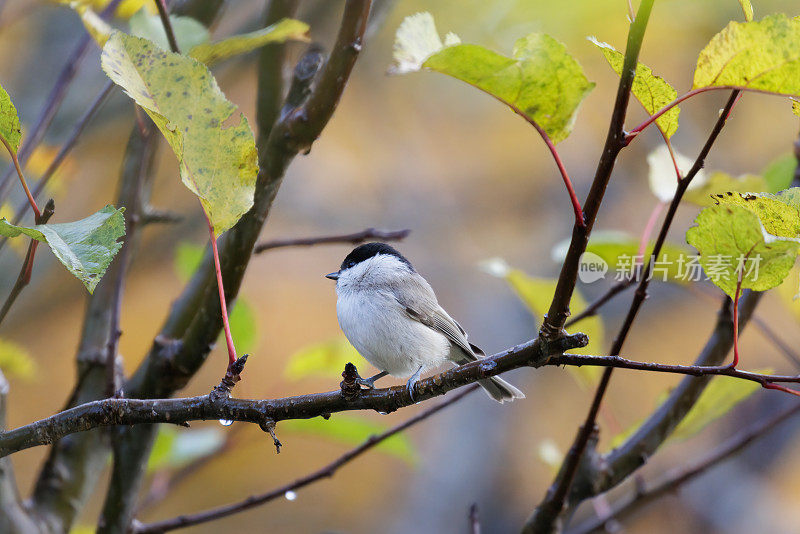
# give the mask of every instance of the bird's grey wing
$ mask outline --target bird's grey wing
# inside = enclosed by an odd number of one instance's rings
[[[441,333],[466,354],[469,360],[476,359],[475,353],[484,354],[480,350],[469,342],[463,328],[454,320],[448,314],[438,303],[432,288],[419,274],[415,274],[405,281],[409,284],[404,287],[402,292],[398,291],[393,292],[395,297],[404,309],[409,317]]]

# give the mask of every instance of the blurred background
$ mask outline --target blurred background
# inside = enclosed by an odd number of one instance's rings
[[[370,227],[412,230],[399,248],[435,288],[441,302],[488,354],[533,338],[540,321],[503,281],[479,267],[489,258],[498,258],[534,277],[556,278],[559,264],[550,257],[553,247],[571,235],[572,211],[555,166],[535,131],[496,101],[462,83],[434,73],[388,77],[394,32],[404,17],[424,9],[433,14],[440,32],[455,31],[463,40],[509,54],[515,39],[538,30],[562,40],[597,86],[582,104],[573,134],[558,146],[581,199],[586,196],[605,137],[618,79],[587,35],[625,49],[628,4],[621,0],[555,2],[540,0],[403,0],[386,5],[383,23],[369,36],[338,110],[311,152],[292,163],[264,230],[264,239],[347,233]],[[501,406],[477,393],[342,469],[333,478],[258,508],[189,532],[466,532],[469,505],[477,503],[485,532],[514,532],[541,499],[590,402],[593,390],[561,368],[515,370],[508,378],[527,393],[527,400]],[[251,357],[237,397],[269,398],[338,388],[342,342],[336,319],[334,286],[322,276],[336,268],[351,246],[328,245],[311,248],[278,249],[253,258],[244,283],[236,326]],[[333,416],[343,430],[337,434],[313,424],[278,424],[277,432],[284,446],[278,457],[268,436],[254,426],[198,423],[189,431],[171,429],[160,439],[150,478],[159,481],[197,457],[220,448],[167,496],[146,507],[139,519],[154,520],[230,502],[279,486],[326,464],[373,431],[400,422],[422,408],[416,407],[385,416],[362,412]],[[800,519],[800,454],[795,444],[800,420],[792,420],[729,461],[626,521],[627,532],[789,532]],[[11,376],[9,426],[16,427],[59,411],[73,386],[74,358],[86,300],[85,289],[44,250],[37,259],[32,282],[0,329],[0,338],[30,355]],[[195,251],[206,243],[205,224],[195,198],[180,182],[175,157],[162,141],[151,203],[184,216],[180,224],[148,226],[129,278],[123,306],[121,350],[128,373],[138,365],[181,288]],[[48,2],[0,1],[0,81],[10,94],[26,127],[31,126],[62,65],[85,29],[72,11]],[[47,191],[57,201],[55,223],[81,218],[113,201],[125,143],[135,115],[131,102],[116,90]],[[624,352],[632,359],[676,363],[692,363],[713,328],[721,292],[709,284],[702,290],[655,282]],[[731,20],[743,20],[735,0],[656,2],[640,59],[683,93],[690,88],[697,52]],[[791,150],[799,126],[785,99],[746,93],[707,160],[707,168],[733,174],[756,173]],[[638,238],[657,200],[648,188],[647,154],[662,141],[652,127],[620,156],[595,229],[624,231]],[[640,472],[646,481],[709,450],[742,427],[796,400],[776,392],[759,391],[689,439],[670,441]],[[680,377],[617,371],[606,399],[600,448],[607,451],[614,435],[642,420]],[[93,47],[28,174],[40,174],[106,79],[99,67],[99,49]],[[684,103],[674,147],[694,159],[728,95],[708,93]],[[225,94],[255,123],[255,68],[252,54],[219,65],[214,72]],[[797,371],[760,331],[751,327],[742,336],[743,368]],[[212,35],[217,38],[259,28],[262,0],[230,0]],[[306,0],[297,17],[310,23],[312,39],[329,44],[340,19],[341,1]],[[757,313],[792,347],[800,342],[795,311],[774,291],[765,297]],[[184,394],[202,394],[219,381],[226,358],[220,343]],[[46,449],[42,447],[15,454],[14,463],[23,493],[28,494]],[[632,298],[630,291],[610,303],[601,314],[607,349]],[[6,247],[0,256],[0,294],[5,295],[16,278],[21,259],[18,248]],[[773,12],[799,15],[795,0],[755,1],[756,19]],[[682,206],[670,240],[680,243],[699,208]],[[95,524],[104,488],[103,481],[79,524]],[[586,301],[604,293],[612,280],[578,286]],[[626,123],[630,128],[647,116],[634,100]],[[364,376],[375,371],[361,359],[355,361]],[[586,503],[575,518],[592,515],[592,503]],[[15,184],[12,207],[23,200]],[[610,496],[632,491],[628,483]],[[291,44],[296,55],[305,45]]]

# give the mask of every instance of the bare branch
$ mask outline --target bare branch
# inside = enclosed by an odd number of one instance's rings
[[[75,49],[65,61],[64,66],[47,98],[38,118],[35,124],[26,135],[18,154],[20,163],[23,168],[33,152],[43,139],[63,101],[78,71],[80,64],[86,55],[93,41],[87,32],[80,39]],[[0,179],[0,203],[6,197],[14,169],[13,165],[7,168]],[[117,7],[121,0],[112,0],[103,10],[100,15],[102,19],[108,19]]]
[[[618,154],[625,146],[624,122],[627,110],[640,49],[652,6],[652,0],[648,0],[641,3],[638,14],[631,24],[629,32],[623,67],[609,129],[603,150],[590,191],[583,205],[585,226],[575,223],[569,248],[564,260],[550,308],[540,330],[540,334],[549,340],[560,335],[569,312],[569,303],[576,284],[581,255],[585,250],[605,193]]]
[[[621,445],[599,459],[603,466],[583,464],[577,477],[571,498],[571,503],[576,504],[584,498],[604,492],[616,486],[646,462],[664,442],[695,404],[712,376],[687,377],[674,388],[665,402]],[[723,301],[713,332],[694,364],[698,366],[715,366],[721,364],[729,353],[733,344],[731,311],[730,300],[726,297]],[[763,294],[759,292],[748,292],[742,299],[740,306],[740,327],[745,328]]]
[[[308,147],[326,125],[349,77],[358,49],[343,50],[338,43],[360,41],[363,28],[357,21],[369,14],[369,0],[349,0],[346,5],[337,45],[324,69],[318,87],[327,79],[326,94],[314,102],[321,105],[311,110],[305,108],[315,94],[301,108],[303,113],[287,115],[272,126],[279,116],[279,109],[266,108],[280,102],[284,53],[274,53],[269,46],[262,49],[259,68],[258,119],[260,166],[253,207],[220,241],[220,264],[226,301],[235,300],[256,241],[268,214],[287,167],[301,146]],[[207,252],[196,274],[174,306],[150,353],[126,386],[127,395],[139,397],[161,397],[170,395],[182,387],[203,363],[222,327],[218,296],[210,289],[215,282],[211,256]],[[154,434],[154,427],[141,426],[123,430],[126,461],[140,469],[125,481],[129,495],[137,492]],[[297,2],[279,1],[271,3],[267,13],[268,20],[280,11],[292,13]],[[301,122],[304,135],[311,137],[302,139],[292,129]],[[133,500],[124,503],[126,517],[133,513]]]
[[[596,419],[614,369],[611,365],[606,368],[597,387],[593,400],[585,420],[579,428],[568,454],[556,479],[542,502],[526,524],[526,532],[548,532],[552,530],[558,517],[562,512],[572,484],[586,449],[596,430]],[[659,256],[683,195],[694,178],[703,166],[706,158],[722,130],[737,99],[739,92],[733,91],[694,163],[685,177],[678,181],[675,193],[671,202],[657,238],[648,264],[644,272],[650,272],[652,262]],[[612,345],[610,353],[612,357],[619,355],[641,307],[646,299],[650,280],[649,276],[642,276],[624,321]],[[777,387],[769,383],[761,382],[764,387]],[[733,329],[735,337],[737,330],[737,322]]]
[[[296,491],[320,480],[331,478],[339,469],[387,439],[430,417],[444,408],[457,402],[467,395],[477,390],[478,385],[472,385],[440,403],[423,411],[418,414],[378,435],[369,437],[364,443],[344,454],[324,467],[293,482],[259,495],[253,495],[239,502],[190,515],[183,515],[170,519],[149,524],[134,524],[133,534],[150,534],[161,533],[223,518],[266,503],[283,496],[290,491]]]
[[[109,448],[108,436],[96,431],[66,437],[54,444],[38,478],[32,501],[33,512],[51,532],[68,531],[89,495],[97,479],[106,467]],[[126,262],[114,261],[95,291],[89,298],[77,358],[79,379],[69,405],[85,403],[106,396],[107,380],[106,366],[110,340],[116,332],[110,313],[117,294],[117,279],[125,273],[124,268],[132,259],[129,255]],[[117,205],[126,207],[126,223],[139,216],[135,206],[141,206],[148,188],[141,190],[142,180],[151,178],[157,139],[153,128],[144,138],[137,127],[133,127],[122,166]],[[133,248],[136,235],[128,234],[125,245]]]
[[[610,512],[603,517],[593,519],[570,530],[570,534],[586,534],[598,531],[602,531],[606,524],[612,521],[622,519],[644,506],[665,495],[673,492],[683,485],[706,473],[710,469],[734,455],[758,439],[766,435],[783,422],[800,412],[800,404],[795,404],[766,420],[755,424],[734,436],[701,458],[688,465],[672,470],[664,475],[657,481],[639,490],[615,504]]]
[[[16,281],[4,303],[0,311],[0,324],[5,319],[12,306],[23,289],[29,284],[36,250],[39,242],[31,238],[27,252]],[[51,198],[46,205],[43,212],[37,218],[36,224],[44,224],[50,219],[54,212],[54,203]]]
[[[165,0],[154,0],[163,26],[167,37],[168,42],[172,51],[176,53],[180,53],[178,45],[168,12]]]
[[[23,507],[18,491],[12,464],[10,458],[1,458],[0,463],[0,509],[2,513],[0,517],[0,532],[34,532],[38,530],[32,519]],[[9,385],[1,370],[0,373],[0,430],[4,430],[6,422],[7,400]]]
[[[359,232],[348,234],[322,236],[305,238],[285,239],[281,239],[263,242],[256,245],[253,253],[258,254],[273,249],[278,248],[304,246],[309,246],[321,244],[332,244],[345,243],[356,244],[375,239],[383,241],[387,241],[402,240],[410,234],[410,229],[394,231],[379,230],[374,228],[368,228]]]
[[[196,420],[219,420],[244,421],[264,425],[291,419],[305,419],[345,411],[372,409],[385,414],[446,393],[455,389],[519,367],[545,365],[549,357],[571,349],[585,346],[589,340],[584,334],[578,333],[548,344],[542,343],[536,339],[481,360],[469,363],[419,381],[414,388],[413,400],[406,386],[398,386],[382,389],[357,391],[357,395],[345,395],[343,391],[334,391],[268,400],[250,400],[229,398],[215,393],[197,397],[173,399],[119,399],[111,398],[89,402],[19,428],[0,433],[0,457],[28,448],[53,442],[69,434],[102,426],[139,425],[154,423],[166,423],[179,424]]]

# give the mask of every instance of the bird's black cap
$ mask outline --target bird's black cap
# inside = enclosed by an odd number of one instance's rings
[[[373,242],[360,245],[349,253],[342,263],[340,269],[344,270],[375,256],[381,254],[390,255],[394,256],[409,267],[412,271],[414,270],[410,262],[399,252],[388,244],[376,242]]]

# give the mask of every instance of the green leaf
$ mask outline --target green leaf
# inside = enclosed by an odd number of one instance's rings
[[[21,345],[4,339],[0,339],[0,369],[5,374],[10,377],[25,379],[29,379],[34,375],[35,367],[35,363],[29,354]]]
[[[694,77],[693,88],[712,86],[739,86],[779,94],[800,95],[800,19],[788,17],[784,14],[775,14],[753,22],[732,22],[712,39],[699,55]]]
[[[677,98],[677,91],[661,77],[654,74],[651,69],[642,63],[638,62],[632,88],[633,94],[649,114],[653,115]],[[622,72],[625,56],[608,43],[598,41],[594,36],[588,39],[599,48],[611,67],[619,76]],[[674,134],[678,127],[679,107],[675,106],[655,120],[656,124],[668,139]]]
[[[517,40],[511,57],[503,56],[480,46],[468,44],[458,44],[455,36],[446,37],[443,49],[429,14],[418,14],[405,20],[398,31],[395,44],[395,73],[412,72],[415,66],[445,74],[470,84],[501,101],[523,116],[535,121],[556,144],[567,137],[572,129],[579,105],[595,85],[587,80],[580,65],[566,50],[565,46],[547,35],[535,33]]]
[[[353,362],[359,367],[364,367],[365,362],[358,352],[345,338],[341,337],[321,343],[311,345],[300,350],[290,356],[284,371],[284,376],[290,380],[297,380],[312,376],[323,376],[329,378],[342,372],[346,363]]]
[[[360,417],[351,416],[344,414],[337,414],[328,420],[318,417],[310,419],[290,420],[281,422],[281,431],[301,433],[324,437],[351,446],[356,446],[361,444],[371,437],[379,434],[387,430],[388,426]],[[417,452],[409,439],[404,433],[398,433],[385,440],[376,446],[375,450],[391,455],[413,465],[417,460]]]
[[[225,434],[219,429],[211,427],[178,431],[178,429],[168,425],[160,425],[147,466],[147,472],[151,473],[166,468],[179,468],[198,459],[212,455],[220,451],[225,444]]]
[[[647,159],[649,170],[648,178],[651,191],[663,204],[672,201],[677,188],[677,174],[668,147],[663,144],[648,154]],[[685,176],[694,164],[693,160],[675,151],[674,152],[675,159],[682,176]],[[706,172],[701,169],[697,173],[688,187],[689,192],[701,188],[707,180]]]
[[[743,206],[732,204],[721,204],[703,209],[696,219],[697,225],[686,231],[687,242],[696,248],[700,254],[699,260],[709,278],[729,296],[734,297],[740,270],[742,277],[742,287],[760,291],[765,291],[781,283],[793,265],[800,245],[796,239],[775,236],[768,233],[755,213]]]
[[[793,154],[789,153],[782,156],[771,162],[762,172],[763,177],[767,184],[767,191],[771,193],[776,193],[789,187],[791,184],[798,162],[796,158]]]
[[[189,49],[189,55],[197,60],[210,66],[233,56],[245,53],[268,44],[284,42],[290,40],[309,41],[307,36],[309,29],[309,25],[299,20],[289,19],[284,19],[266,28],[245,34],[233,36],[214,43],[202,42]]]
[[[750,0],[739,0],[740,5],[744,15],[745,21],[749,22],[753,20],[754,14],[752,5]]]
[[[73,275],[83,282],[90,293],[92,293],[112,260],[123,244],[117,240],[125,234],[124,210],[109,205],[87,218],[75,222],[38,225],[31,227],[16,226],[4,219],[0,219],[0,235],[8,237],[16,237],[22,234],[48,244],[55,255]]]
[[[493,275],[505,279],[514,292],[539,321],[547,313],[555,291],[557,281],[553,279],[539,278],[529,276],[520,270],[510,268],[503,260],[495,259],[483,263],[484,270]],[[589,338],[589,344],[585,347],[570,351],[578,354],[597,354],[603,352],[604,340],[604,327],[602,319],[599,315],[585,318],[575,327],[575,331],[584,332]],[[602,370],[595,366],[568,366],[567,370],[575,377],[582,386],[588,387],[596,383]],[[570,310],[573,315],[577,315],[587,308],[587,303],[577,288],[573,293],[570,303]]]
[[[123,88],[148,114],[159,128],[177,156],[182,180],[187,187],[198,196],[218,236],[233,226],[252,205],[258,168],[255,141],[247,119],[223,94],[206,66],[191,58],[164,51],[146,39],[115,32],[103,48],[101,62],[104,70],[112,80]]]
[[[12,148],[15,153],[18,150],[21,138],[21,127],[17,111],[8,94],[4,88],[0,85],[0,134]]]
[[[242,353],[247,353],[251,352],[257,347],[258,341],[258,335],[256,315],[255,310],[246,298],[239,296],[235,302],[229,317],[229,320],[232,336],[236,341],[237,346]]]
[[[712,379],[703,391],[697,401],[666,441],[685,440],[697,434],[711,423],[725,415],[755,392],[761,387],[759,383],[726,376],[719,376]],[[621,445],[638,430],[642,423],[641,420],[612,438],[610,444],[612,449]],[[755,372],[763,374],[772,374],[772,369],[762,369]],[[668,395],[664,393],[657,404],[661,405]]]
[[[169,50],[170,47],[164,26],[159,15],[148,13],[145,9],[141,9],[129,19],[131,34],[150,40],[164,50]],[[193,18],[184,16],[170,15],[169,18],[179,49],[184,52],[200,44],[208,41],[210,36],[206,27],[201,23]]]
[[[689,188],[684,195],[684,200],[702,206],[709,206],[715,204],[718,195],[730,192],[760,192],[767,191],[769,187],[766,180],[761,176],[750,174],[746,174],[736,177],[721,171],[714,171],[700,187]]]

